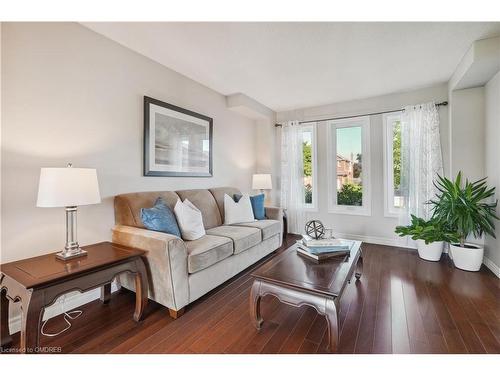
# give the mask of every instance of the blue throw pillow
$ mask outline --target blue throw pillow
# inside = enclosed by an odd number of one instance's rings
[[[177,236],[182,237],[174,214],[160,196],[156,201],[154,207],[150,208],[141,208],[141,219],[143,223],[146,228],[151,230],[163,232]]]
[[[265,214],[265,209],[264,205],[265,195],[263,194],[258,194],[260,195],[250,196],[250,199],[255,219],[260,220],[266,219]],[[240,194],[234,194],[233,199],[237,202],[241,199],[242,195]]]

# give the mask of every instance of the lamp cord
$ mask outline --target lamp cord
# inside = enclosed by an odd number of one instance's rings
[[[45,325],[49,322],[50,318],[43,322],[41,329],[41,334],[48,337],[54,337],[59,335],[65,332],[71,328],[72,326],[71,320],[74,320],[81,316],[83,312],[82,310],[71,310],[73,311],[64,312],[63,314],[64,321],[66,322],[66,327],[65,327],[61,330],[55,333],[48,333],[44,331]],[[62,303],[62,310],[64,311],[64,304],[67,296],[63,296]]]

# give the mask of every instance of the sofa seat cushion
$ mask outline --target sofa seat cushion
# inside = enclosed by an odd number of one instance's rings
[[[281,232],[281,222],[276,220],[271,220],[267,219],[265,220],[260,220],[252,222],[245,223],[235,224],[235,226],[240,226],[256,228],[260,229],[262,233],[262,240],[265,240]]]
[[[234,254],[240,253],[256,245],[261,242],[261,231],[257,228],[240,226],[236,226],[224,225],[207,230],[207,234],[224,237],[231,239],[233,243]]]
[[[210,235],[206,235],[196,240],[190,241],[185,241],[188,255],[188,273],[194,273],[200,271],[232,255],[233,253],[233,243],[230,238]]]

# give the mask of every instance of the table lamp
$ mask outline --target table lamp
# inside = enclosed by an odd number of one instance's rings
[[[77,206],[101,203],[98,184],[96,169],[82,168],[74,168],[69,163],[66,168],[41,168],[37,202],[37,207],[65,207],[66,215],[66,244],[64,250],[56,254],[57,259],[66,260],[86,255],[86,251],[82,250],[79,246],[77,239]]]
[[[264,190],[271,190],[272,188],[272,184],[271,175],[269,174],[255,174],[253,175],[252,184],[252,189],[259,190],[264,194]]]

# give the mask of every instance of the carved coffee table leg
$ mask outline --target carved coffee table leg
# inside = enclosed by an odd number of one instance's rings
[[[141,258],[135,261],[136,270],[135,279],[136,301],[136,305],[134,315],[134,320],[138,322],[143,319],[143,314],[148,302],[148,280],[146,270],[144,263]]]
[[[338,316],[338,312],[337,305],[333,299],[327,298],[325,305],[325,316],[327,320],[328,333],[329,337],[329,346],[328,350],[333,353],[336,353],[338,349],[339,337]]]
[[[6,348],[12,344],[12,338],[9,331],[8,316],[9,318],[9,301],[6,295],[7,293],[6,289],[1,289],[0,292],[0,348]]]
[[[108,304],[111,298],[111,283],[109,283],[102,286],[101,287],[101,294],[100,299],[103,304]]]
[[[360,255],[357,262],[356,267],[355,276],[357,280],[359,280],[362,274],[363,270],[363,256],[361,248],[360,251]]]
[[[20,347],[21,352],[34,354],[39,346],[39,342],[40,324],[44,307],[42,295],[36,291],[29,291],[25,295],[21,297],[22,321]]]
[[[263,320],[260,313],[260,304],[261,300],[260,291],[261,282],[259,280],[255,280],[252,286],[250,296],[250,313],[252,321],[256,329],[260,330],[261,326],[262,326]]]

